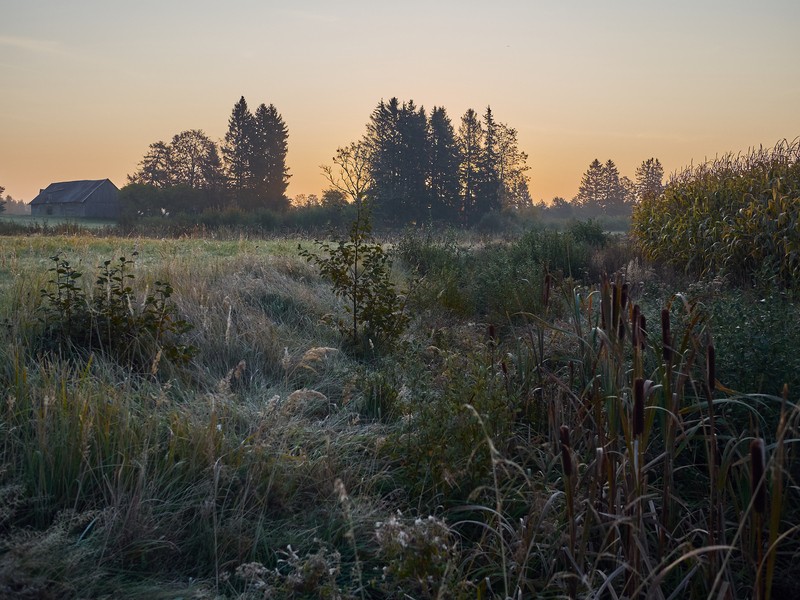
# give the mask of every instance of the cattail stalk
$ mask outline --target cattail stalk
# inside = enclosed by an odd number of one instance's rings
[[[671,366],[673,353],[670,326],[670,313],[668,309],[664,308],[661,312],[662,342],[662,353],[665,365]]]
[[[756,576],[754,586],[754,599],[759,600],[764,597],[764,582],[761,572],[764,559],[762,540],[762,524],[767,502],[766,493],[765,462],[766,464],[764,442],[760,437],[752,441],[750,445],[751,463],[751,489],[753,513],[752,520],[755,535],[756,553]]]
[[[562,457],[562,464],[565,480],[565,487],[567,506],[567,517],[569,529],[570,543],[570,548],[576,549],[576,535],[573,488],[573,477],[574,470],[569,435],[569,428],[565,425],[561,425],[559,432],[560,442]]]

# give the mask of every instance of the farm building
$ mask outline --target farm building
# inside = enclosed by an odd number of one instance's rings
[[[30,203],[32,216],[48,216],[113,219],[119,217],[119,189],[108,179],[102,180],[87,180],[53,183],[39,193]]]

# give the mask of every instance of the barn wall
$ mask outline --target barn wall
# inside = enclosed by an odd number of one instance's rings
[[[83,202],[42,204],[31,205],[31,212],[32,216],[48,217],[87,218],[116,219],[120,213],[119,200],[119,193],[116,187],[109,181],[105,181],[100,187]]]
[[[118,191],[115,186],[106,180],[90,197],[86,199],[82,216],[90,218],[102,218],[113,219],[118,218],[120,213],[119,204]]]

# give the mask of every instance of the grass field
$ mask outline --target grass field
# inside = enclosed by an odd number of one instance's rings
[[[9,215],[0,213],[0,220],[24,226],[54,227],[64,225],[75,225],[87,228],[100,228],[113,226],[117,223],[113,220],[99,219],[67,218],[55,217],[43,217],[27,215]]]
[[[311,264],[297,254],[298,239],[166,240],[79,236],[6,236],[0,246],[0,598],[613,598],[787,598],[797,593],[800,507],[794,446],[800,412],[796,406],[798,315],[790,299],[753,297],[718,282],[688,282],[645,265],[624,239],[577,240],[569,234],[541,230],[501,243],[464,244],[452,238],[409,234],[394,243],[394,279],[411,321],[398,341],[350,346],[333,324],[348,317],[345,303]],[[164,327],[181,319],[190,329]]]

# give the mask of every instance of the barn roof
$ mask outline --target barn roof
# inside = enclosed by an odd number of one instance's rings
[[[52,183],[38,194],[29,204],[34,205],[45,204],[82,203],[107,181],[113,185],[107,178],[103,180],[86,180],[63,182]]]

